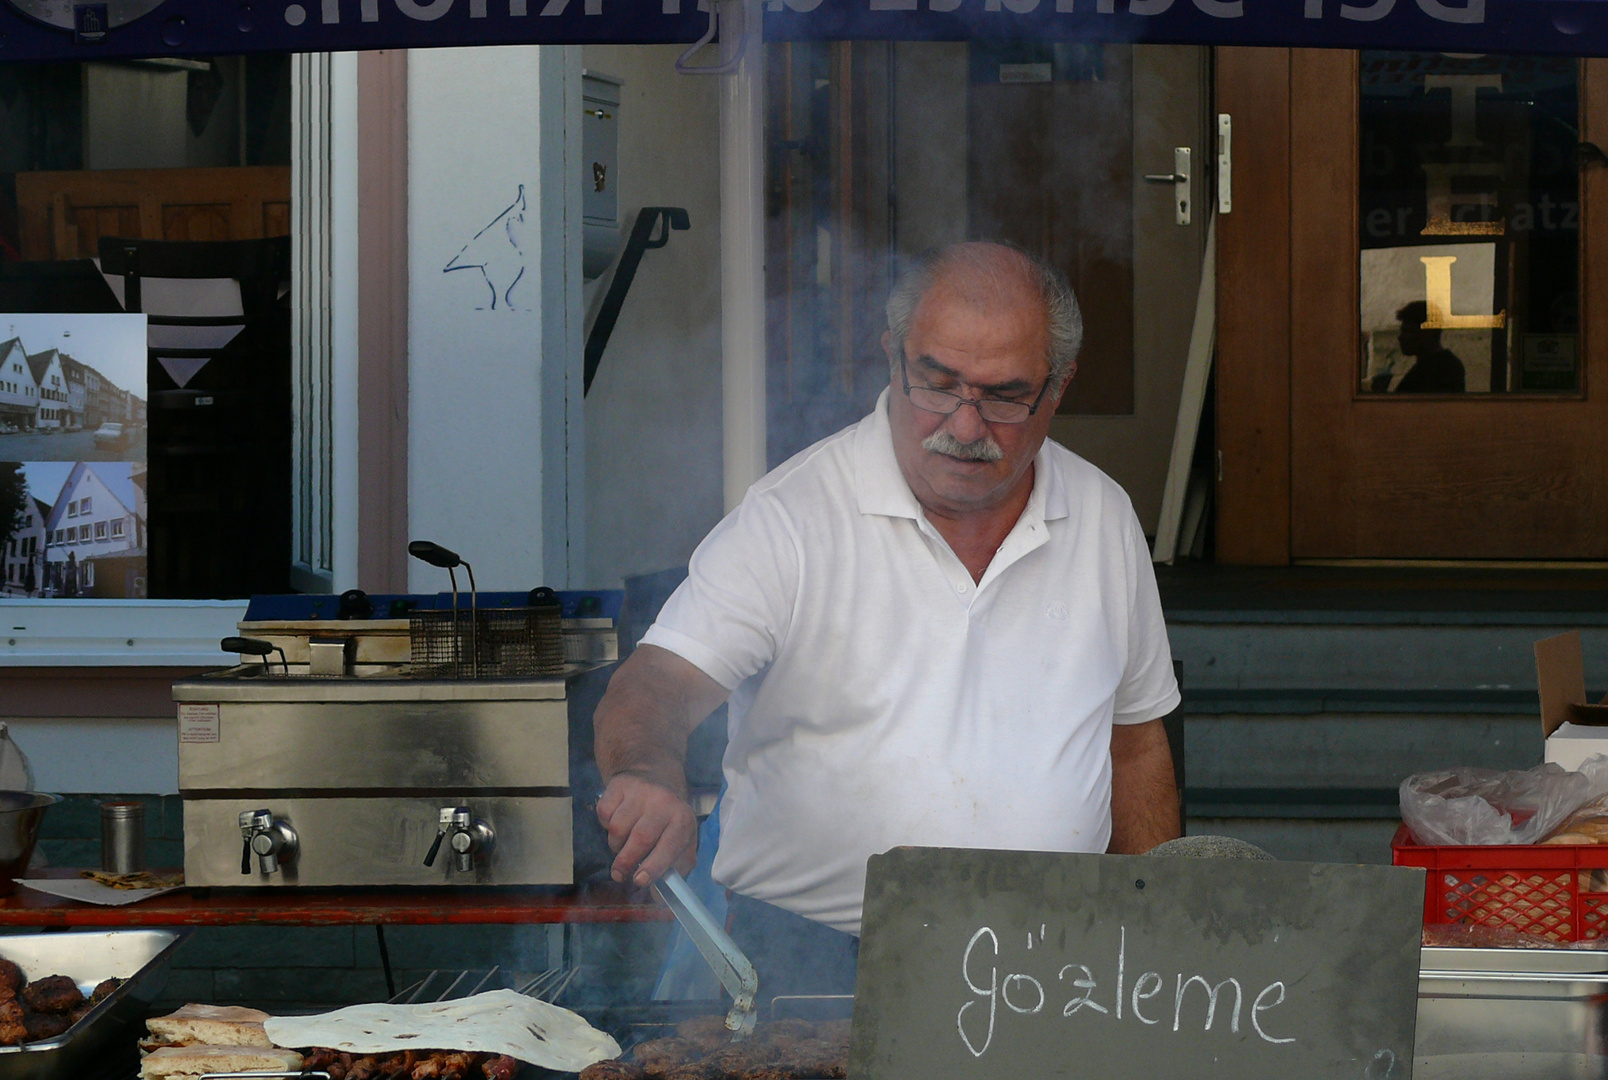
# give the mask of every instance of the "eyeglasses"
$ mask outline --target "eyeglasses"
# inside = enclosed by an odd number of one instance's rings
[[[967,404],[976,408],[981,418],[989,423],[1012,424],[1022,423],[1035,414],[1054,375],[1047,377],[1037,396],[1031,403],[994,398],[969,398],[927,386],[911,386],[905,359],[901,357],[901,371],[905,393],[913,405],[922,410],[941,415],[951,415]]]

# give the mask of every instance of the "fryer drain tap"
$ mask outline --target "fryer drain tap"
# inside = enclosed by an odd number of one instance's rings
[[[489,822],[475,817],[468,806],[449,806],[440,809],[438,832],[424,860],[425,867],[432,867],[444,841],[450,846],[454,854],[454,868],[459,872],[467,873],[473,871],[475,855],[490,852],[495,842],[495,831]]]
[[[281,862],[293,861],[299,849],[299,837],[287,820],[275,817],[269,809],[259,809],[254,811],[244,811],[239,814],[238,821],[243,838],[241,873],[248,876],[251,872],[251,858],[253,854],[257,856],[260,872],[267,876],[279,871]]]

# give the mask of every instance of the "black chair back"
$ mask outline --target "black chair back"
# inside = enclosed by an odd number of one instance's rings
[[[166,598],[240,598],[259,593],[288,591],[291,550],[291,350],[289,305],[290,251],[288,238],[215,242],[150,241],[103,237],[99,243],[102,272],[120,284],[126,311],[147,313],[149,329],[148,595]]]

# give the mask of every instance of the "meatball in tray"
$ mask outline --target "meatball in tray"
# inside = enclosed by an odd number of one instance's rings
[[[133,1057],[134,1031],[164,987],[171,955],[188,934],[182,932],[142,929],[0,936],[0,1080],[51,1080],[85,1076],[122,1052]]]

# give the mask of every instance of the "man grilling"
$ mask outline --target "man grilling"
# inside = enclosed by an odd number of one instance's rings
[[[712,875],[731,892],[732,935],[754,962],[766,993],[852,993],[867,857],[900,845],[1095,852],[1142,852],[1180,832],[1170,754],[1161,719],[1180,701],[1149,555],[1129,500],[1117,483],[1046,437],[1082,342],[1081,313],[1062,273],[1002,244],[964,243],[922,257],[897,285],[887,305],[891,385],[861,422],[803,451],[759,481],[695,551],[688,576],[613,680],[595,715],[597,759],[607,786],[596,810],[617,854],[612,875],[642,885],[693,859],[697,822],[683,795],[687,735],[723,701],[731,700],[720,840]]]

